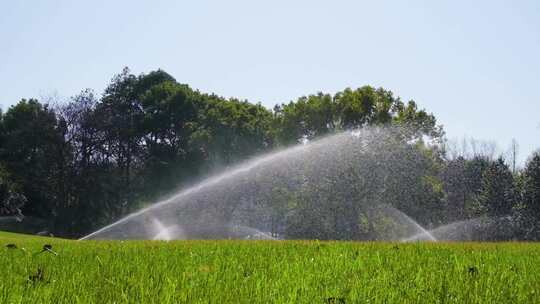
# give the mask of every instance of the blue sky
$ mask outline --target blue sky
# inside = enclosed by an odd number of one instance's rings
[[[382,86],[407,100],[414,99],[422,107],[433,113],[444,126],[449,138],[471,137],[496,141],[502,151],[506,151],[513,137],[519,142],[521,162],[540,144],[540,1],[534,1],[212,1],[36,1],[0,1],[0,104],[4,110],[24,97],[43,97],[53,95],[66,98],[90,87],[100,93],[114,75],[127,65],[136,74],[162,68],[178,80],[202,91],[243,98],[271,107],[276,103],[287,102],[300,96],[320,91],[329,92],[365,85]]]

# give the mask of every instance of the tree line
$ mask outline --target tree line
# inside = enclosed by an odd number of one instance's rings
[[[431,226],[483,216],[512,218],[508,224],[516,227],[508,238],[533,240],[540,238],[540,153],[531,155],[523,170],[511,170],[506,160],[485,155],[452,155],[445,148],[444,131],[433,115],[418,107],[414,101],[404,102],[388,90],[366,86],[355,89],[346,89],[335,94],[318,93],[277,105],[271,111],[260,104],[200,92],[178,82],[169,74],[161,70],[135,76],[127,68],[113,78],[100,96],[88,89],[60,104],[50,104],[34,99],[23,99],[0,115],[0,215],[36,225],[22,226],[28,232],[45,229],[59,236],[79,237],[146,205],[182,186],[202,178],[211,172],[256,155],[345,130],[384,125],[405,126],[407,140],[417,139],[414,146],[421,153],[419,169],[412,172],[405,169],[396,174],[405,174],[411,182],[407,186],[408,200],[416,200],[414,215],[420,223]],[[402,203],[404,187],[395,181],[396,193],[384,194],[396,208]],[[293,234],[301,238],[310,237],[310,230],[299,225]],[[337,237],[331,230],[325,238]],[[310,206],[307,202],[303,211],[309,213]]]

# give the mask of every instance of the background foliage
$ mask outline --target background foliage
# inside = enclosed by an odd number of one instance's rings
[[[522,170],[511,170],[503,157],[495,158],[487,152],[470,155],[450,153],[445,143],[444,132],[433,115],[418,107],[414,101],[403,102],[390,91],[366,86],[355,89],[348,88],[335,94],[317,93],[267,109],[260,104],[200,92],[176,81],[172,76],[161,70],[135,76],[126,68],[112,79],[102,96],[97,96],[90,90],[86,89],[66,103],[53,105],[33,99],[23,99],[0,115],[0,217],[17,221],[31,219],[40,226],[19,228],[31,233],[45,230],[64,237],[78,237],[109,223],[206,174],[258,154],[346,130],[385,125],[404,126],[407,132],[400,140],[415,151],[415,164],[421,164],[412,170],[404,158],[402,170],[393,170],[385,181],[389,186],[384,196],[387,203],[396,207],[414,200],[416,209],[409,211],[419,223],[430,226],[482,216],[511,218],[515,233],[505,238],[534,240],[540,238],[540,153],[533,154]],[[303,238],[348,238],[341,230],[319,229],[338,217],[344,218],[353,207],[328,198],[328,217],[311,219],[317,229],[290,225],[291,235]],[[308,216],[314,207],[306,200],[283,187],[274,189],[271,202],[276,217],[293,204],[302,216]],[[369,227],[376,223],[365,223],[366,217],[345,219],[353,225]],[[318,183],[319,187],[327,187],[329,197],[338,185]],[[372,160],[384,166],[383,154]],[[398,183],[405,178],[410,181],[406,184]]]

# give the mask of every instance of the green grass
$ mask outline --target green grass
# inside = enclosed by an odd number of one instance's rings
[[[514,243],[425,243],[421,244],[296,241],[183,241],[170,242],[146,241],[73,241],[0,233],[0,303],[540,303],[540,244]],[[57,256],[48,252],[40,253],[44,244],[51,244]],[[8,243],[15,243],[19,249],[6,249]]]

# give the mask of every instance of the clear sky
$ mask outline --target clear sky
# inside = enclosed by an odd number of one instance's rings
[[[0,1],[0,103],[4,110],[22,98],[56,95],[65,98],[91,87],[100,94],[111,78],[126,65],[136,74],[162,68],[178,80],[204,92],[213,92],[226,97],[239,97],[271,107],[276,103],[287,102],[300,96],[320,91],[329,92],[365,85],[382,86],[407,100],[414,99],[422,107],[433,113],[444,126],[449,138],[471,137],[495,141],[505,151],[514,137],[519,143],[522,162],[534,149],[540,148],[540,1],[280,1],[41,1]]]

